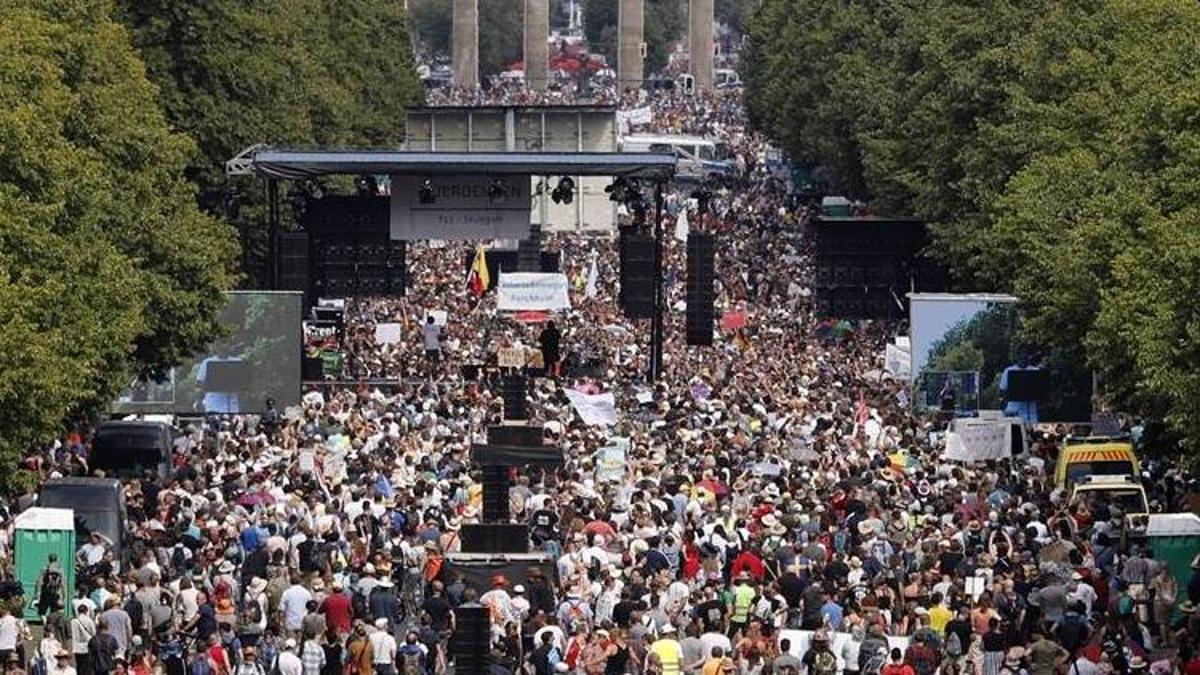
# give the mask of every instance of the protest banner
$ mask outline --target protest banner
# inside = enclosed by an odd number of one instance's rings
[[[616,423],[615,396],[610,392],[599,394],[588,394],[572,389],[566,389],[565,393],[569,401],[584,423],[591,426],[610,426]]]
[[[561,273],[513,273],[501,272],[497,288],[497,310],[514,312],[528,310],[558,311],[570,308],[569,285],[566,275]]]
[[[980,421],[956,420],[953,430],[946,434],[946,448],[941,457],[949,460],[968,462],[1006,458],[1012,456],[1014,427],[1013,421],[1007,419]],[[1020,425],[1017,419],[1016,433],[1020,433]]]

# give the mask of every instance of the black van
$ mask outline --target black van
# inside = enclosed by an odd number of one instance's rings
[[[80,545],[88,541],[83,531],[89,532],[97,530],[110,540],[117,560],[123,562],[127,535],[127,515],[123,489],[120,481],[114,478],[68,477],[48,480],[39,491],[36,506],[74,510],[78,534],[76,543]]]
[[[101,424],[96,433],[88,458],[89,470],[103,469],[106,475],[125,477],[142,477],[147,470],[152,470],[160,477],[165,477],[169,472],[174,433],[170,425],[160,422],[132,421],[111,421]]]

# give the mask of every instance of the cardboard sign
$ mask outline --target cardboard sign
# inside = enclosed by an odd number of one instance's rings
[[[527,362],[525,347],[519,345],[511,347],[498,349],[498,364],[500,367],[521,368],[526,366]]]

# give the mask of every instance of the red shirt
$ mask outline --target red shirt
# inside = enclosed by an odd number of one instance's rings
[[[337,632],[342,634],[350,632],[353,616],[352,602],[345,593],[333,593],[324,600],[320,608],[321,612],[325,614],[327,623]]]
[[[742,571],[748,571],[752,577],[759,581],[763,580],[765,576],[766,570],[761,560],[755,555],[749,551],[744,551],[736,558],[732,564],[731,571],[731,578],[736,579]]]

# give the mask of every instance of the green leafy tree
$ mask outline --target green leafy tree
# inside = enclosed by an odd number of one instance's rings
[[[253,144],[264,143],[277,146],[398,146],[403,140],[403,109],[422,98],[402,3],[361,0],[214,0],[203,3],[182,3],[169,0],[117,0],[121,19],[131,31],[172,125],[195,138],[199,151],[192,156],[188,172],[197,185],[200,204],[208,212],[222,215],[229,184],[224,173],[225,161]],[[246,180],[233,184],[241,188],[242,209],[236,223],[250,258],[260,259],[266,248],[264,190]]]
[[[523,22],[524,0],[485,0],[479,3],[479,64],[481,77],[497,74],[504,71],[513,63],[523,59],[524,26]]]
[[[659,71],[667,65],[671,44],[685,37],[687,33],[687,9],[686,0],[645,0],[644,11],[643,37],[647,51],[644,67],[646,75]],[[610,65],[615,69],[617,62],[617,44],[618,0],[585,0],[583,7],[584,30],[592,50],[604,55]]]
[[[10,486],[22,478],[12,470],[20,453],[60,432],[64,422],[88,415],[112,399],[133,375],[159,373],[184,355],[202,347],[220,331],[215,316],[223,301],[220,291],[233,281],[227,265],[234,252],[229,229],[199,212],[183,170],[194,148],[188,138],[172,131],[156,103],[156,93],[124,27],[112,20],[109,1],[0,0],[0,73],[0,135],[0,299],[6,318],[0,325],[0,461],[8,468],[0,474],[0,482]]]

